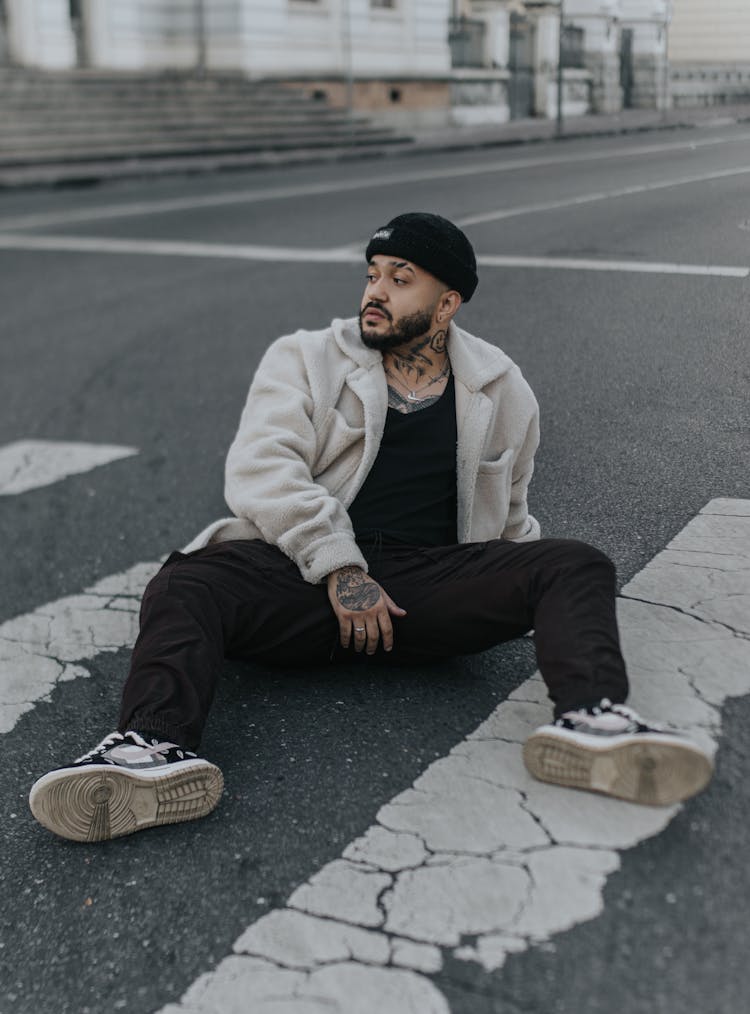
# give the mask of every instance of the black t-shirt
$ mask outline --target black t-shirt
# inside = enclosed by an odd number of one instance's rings
[[[348,510],[357,540],[363,542],[374,540],[401,542],[412,545],[430,546],[455,544],[457,539],[456,450],[457,439],[454,380],[452,374],[441,397],[430,406],[405,414],[389,407],[383,437],[377,457],[362,487]]]

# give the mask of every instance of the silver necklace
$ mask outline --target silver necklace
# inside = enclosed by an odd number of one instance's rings
[[[447,376],[450,370],[450,361],[447,359],[443,370],[436,376],[430,378],[427,383],[411,389],[408,384],[399,376],[394,375],[386,366],[385,372],[393,379],[398,381],[407,391],[407,400],[414,402],[419,402],[425,399],[417,397],[418,392],[423,390]]]

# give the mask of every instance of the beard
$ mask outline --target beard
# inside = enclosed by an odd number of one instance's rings
[[[363,344],[369,348],[384,351],[399,347],[426,334],[431,327],[433,311],[422,310],[403,316],[394,322],[386,310],[377,304],[370,303],[360,311],[359,318],[360,333]],[[382,334],[365,330],[362,319],[363,313],[369,306],[376,306],[381,313],[386,314],[391,323],[390,329]]]

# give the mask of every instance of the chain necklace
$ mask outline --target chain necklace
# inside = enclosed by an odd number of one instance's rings
[[[401,376],[397,376],[385,366],[385,371],[388,376],[397,381],[407,390],[407,400],[414,402],[419,402],[425,399],[417,397],[418,392],[423,390],[447,376],[450,371],[450,362],[447,358],[445,365],[442,371],[436,376],[430,378],[428,382],[412,389]]]

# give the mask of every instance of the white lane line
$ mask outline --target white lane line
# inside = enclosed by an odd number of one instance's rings
[[[100,466],[138,454],[138,449],[123,446],[47,440],[22,440],[0,447],[0,496],[17,494],[49,485],[69,476],[86,472]]]
[[[194,982],[179,1003],[166,1005],[159,1014],[224,1014],[248,1010],[261,1014],[449,1014],[449,1004],[429,976],[441,969],[445,953],[495,971],[507,958],[602,912],[605,878],[619,867],[619,852],[660,832],[680,809],[641,807],[533,781],[522,766],[521,745],[528,732],[550,718],[544,685],[537,674],[516,690],[478,729],[379,811],[375,825],[293,893],[286,905],[256,920],[235,943],[234,954]],[[623,591],[618,614],[633,687],[633,704],[645,714],[665,719],[713,748],[720,732],[720,709],[726,698],[750,692],[750,500],[713,500]]]
[[[215,194],[74,208],[59,212],[37,213],[0,218],[0,230],[35,228],[129,217],[150,216],[178,211],[285,200],[383,187],[526,170],[681,151],[690,151],[727,144],[744,143],[750,140],[750,133],[745,133],[732,137],[707,138],[668,144],[658,144],[624,147],[596,152],[579,152],[575,154],[502,160],[457,167],[365,176],[350,180],[220,192]]]
[[[342,263],[363,262],[364,253],[356,251],[352,248],[312,249],[257,245],[232,244],[77,236],[49,236],[0,233],[0,249],[24,249],[44,251],[64,251],[82,253],[100,253],[195,257],[244,260]]]
[[[490,255],[480,255],[477,259],[480,266],[495,267],[511,267],[549,269],[668,274],[746,278],[750,273],[750,267],[688,264],[571,258],[560,258]]]
[[[79,595],[64,597],[0,624],[0,733],[8,733],[23,715],[34,707],[37,702],[47,700],[58,682],[89,675],[89,671],[78,663],[95,657],[101,652],[113,652],[133,644],[137,634],[140,599],[147,583],[159,567],[159,563],[143,563],[99,581]]]
[[[592,203],[667,189],[671,188],[750,174],[750,166],[741,167],[681,177],[644,184],[633,185],[606,191],[599,191],[557,200],[508,207],[456,219],[456,224],[463,228],[520,216],[570,208]]]
[[[0,233],[0,249],[23,249],[46,252],[98,253],[242,260],[285,263],[363,263],[363,250],[350,247],[314,249],[251,245],[220,244],[193,242],[64,236],[12,235]],[[496,255],[478,255],[479,266],[563,270],[583,270],[638,273],[650,273],[744,278],[750,276],[750,267],[629,261]]]

